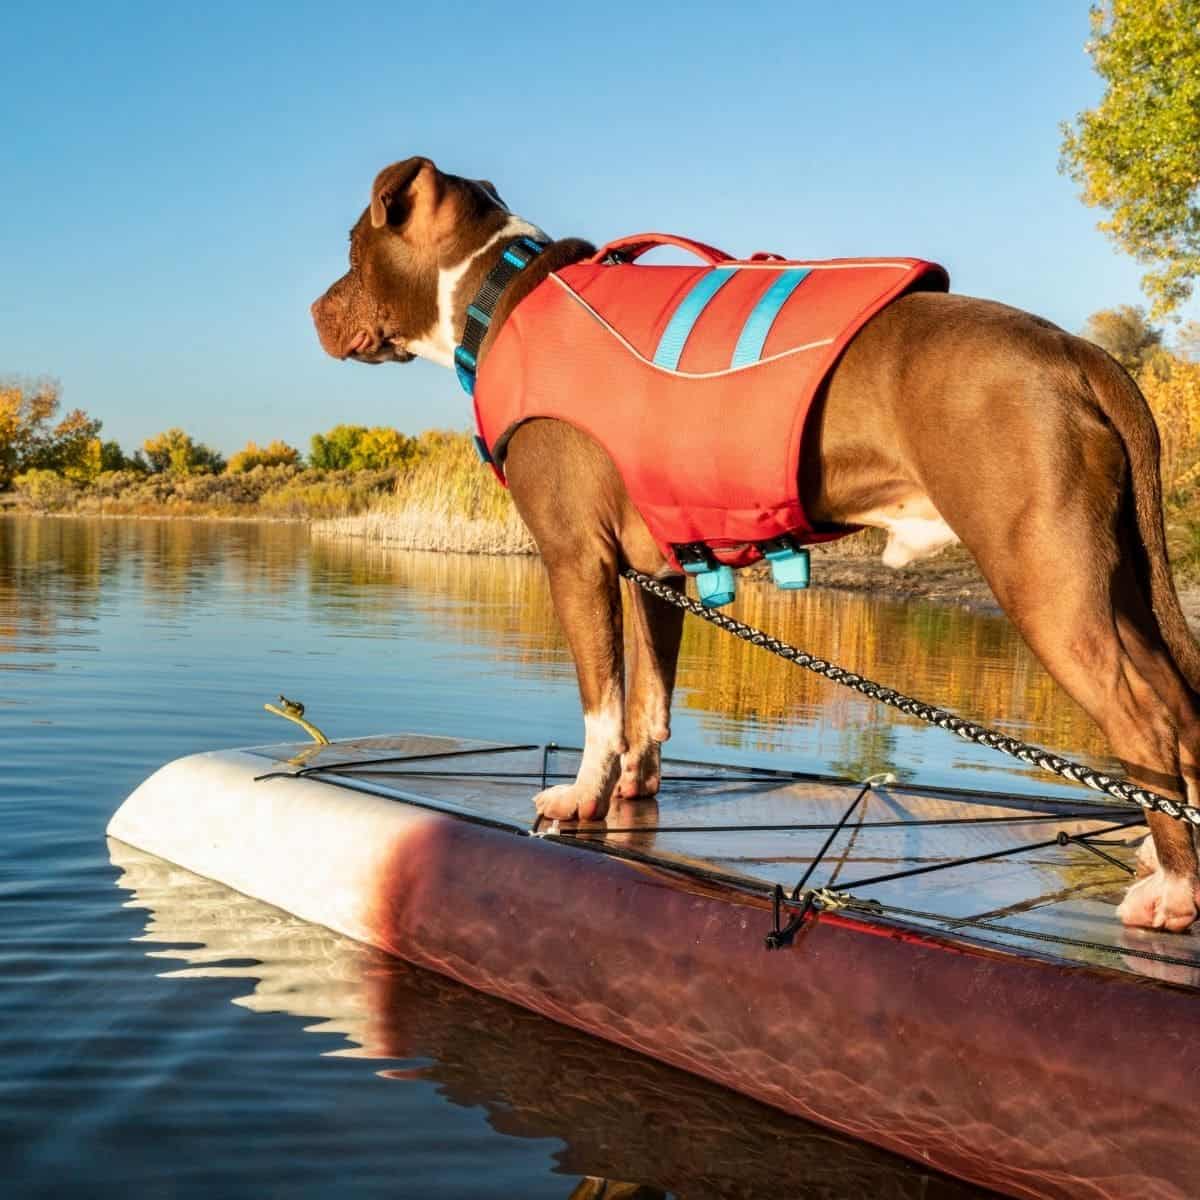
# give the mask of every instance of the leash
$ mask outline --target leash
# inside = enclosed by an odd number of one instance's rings
[[[632,568],[624,568],[622,575],[650,594],[733,635],[812,672],[924,722],[955,734],[964,740],[989,748],[1113,798],[1125,806],[1132,804],[1200,828],[1200,807],[1175,801],[1127,781],[1106,774],[904,694],[799,649],[756,628],[707,607],[670,586]]]

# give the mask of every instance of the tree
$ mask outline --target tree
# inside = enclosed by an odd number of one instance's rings
[[[1086,47],[1107,89],[1098,105],[1078,115],[1074,124],[1063,123],[1060,168],[1081,186],[1084,203],[1107,210],[1110,215],[1098,225],[1123,250],[1151,268],[1143,277],[1143,288],[1152,300],[1152,316],[1167,315],[1192,294],[1194,280],[1200,273],[1200,0],[1107,0],[1091,7],[1091,39]]]
[[[78,409],[72,410],[55,423],[60,405],[60,388],[55,381],[44,380],[33,383],[9,382],[0,385],[0,486],[8,487],[16,474],[32,470],[39,470],[70,474],[74,477],[89,478],[98,458],[98,435],[102,423]]]
[[[1181,486],[1188,480],[1195,480],[1197,462],[1200,457],[1200,363],[1177,359],[1169,376],[1165,377],[1154,371],[1144,371],[1137,381],[1159,428],[1161,469],[1165,488],[1169,490]]]
[[[1140,306],[1122,305],[1112,309],[1101,310],[1088,317],[1082,335],[1104,349],[1133,375],[1166,353],[1162,350],[1163,330],[1149,323],[1145,310]]]
[[[297,450],[281,440],[276,439],[264,447],[259,447],[254,441],[249,441],[246,446],[231,457],[226,470],[231,473],[239,473],[248,471],[260,466],[293,466],[299,464],[300,456]]]
[[[145,472],[147,468],[140,451],[135,451],[134,456],[126,456],[118,442],[114,440],[110,440],[100,443],[100,472],[127,470]]]
[[[181,428],[175,427],[145,440],[142,447],[150,472],[182,475],[220,473],[224,468],[224,459],[218,452],[195,440]]]
[[[416,452],[415,440],[390,427],[379,426],[370,428],[344,424],[312,437],[309,461],[314,468],[329,470],[387,469],[403,465],[414,457]]]
[[[359,440],[350,461],[350,470],[382,470],[401,466],[414,456],[414,440],[392,428],[380,426],[368,429]]]
[[[348,469],[357,443],[366,432],[366,428],[362,426],[339,424],[324,434],[316,434],[311,438],[309,461],[314,468],[325,470],[341,470]]]
[[[100,438],[101,421],[89,417],[81,410],[72,410],[51,429],[47,439],[29,459],[28,466],[56,472],[81,482],[93,479],[100,469]]]
[[[73,443],[69,458],[61,462],[57,468],[58,472],[65,478],[84,484],[89,483],[97,477],[103,468],[102,442],[98,436],[82,437]],[[93,422],[98,432],[100,422]]]

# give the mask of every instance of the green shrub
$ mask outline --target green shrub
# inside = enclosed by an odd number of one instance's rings
[[[33,468],[15,477],[14,484],[18,494],[23,496],[34,507],[42,511],[57,511],[72,505],[80,490],[75,483],[52,470],[39,468]]]

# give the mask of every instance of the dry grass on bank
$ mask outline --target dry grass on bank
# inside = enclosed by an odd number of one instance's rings
[[[378,499],[362,514],[314,522],[313,533],[324,537],[349,537],[406,549],[465,552],[479,554],[525,554],[534,551],[532,541],[505,488],[499,485],[492,472],[480,463],[468,434],[447,436],[434,452],[422,456],[397,479],[392,493]]]

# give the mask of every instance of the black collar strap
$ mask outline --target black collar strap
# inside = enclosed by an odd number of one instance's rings
[[[462,339],[454,353],[455,368],[460,383],[469,396],[474,393],[479,350],[489,327],[496,307],[507,285],[545,249],[545,245],[522,235],[506,247],[496,265],[488,274],[474,300],[467,308],[467,319]]]

